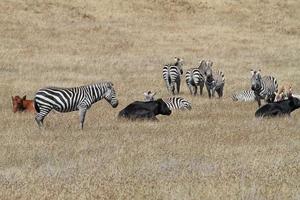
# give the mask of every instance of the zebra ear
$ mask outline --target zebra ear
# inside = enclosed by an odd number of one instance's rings
[[[259,74],[260,74],[261,70],[260,69],[256,72]]]
[[[252,68],[250,71],[252,76],[253,74],[254,76],[255,72]]]

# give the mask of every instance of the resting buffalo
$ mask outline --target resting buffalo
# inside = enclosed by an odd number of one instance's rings
[[[277,102],[266,104],[257,110],[255,114],[256,117],[271,117],[283,115],[290,115],[291,112],[299,108],[300,106],[300,100],[297,98],[293,97],[289,97],[289,99]]]
[[[133,120],[138,119],[142,119],[157,120],[156,115],[162,114],[163,115],[170,115],[171,111],[166,104],[162,99],[158,99],[158,100],[146,102],[140,101],[136,101],[130,104],[122,110],[119,113],[119,117],[122,117],[127,118]]]

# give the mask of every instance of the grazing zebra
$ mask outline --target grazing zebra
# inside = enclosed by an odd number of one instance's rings
[[[185,99],[181,97],[170,97],[166,99],[164,99],[164,101],[167,105],[170,110],[178,109],[183,110],[191,110],[192,108],[191,103]]]
[[[196,95],[197,93],[198,85],[200,89],[200,95],[204,94],[203,93],[203,89],[205,82],[207,74],[209,74],[209,76],[212,72],[212,69],[211,68],[213,63],[212,62],[208,60],[208,61],[203,60],[199,62],[201,63],[200,64],[198,68],[193,68],[188,70],[185,75],[186,83],[189,89],[191,94]]]
[[[93,104],[100,100],[104,98],[114,108],[118,106],[118,101],[116,97],[116,93],[111,82],[102,82],[78,87],[68,88],[49,87],[40,89],[35,96],[35,106],[37,113],[35,119],[39,127],[42,127],[44,118],[46,117],[49,112],[53,109],[59,112],[68,112],[75,111],[79,110],[80,120],[80,128],[83,129],[83,126],[86,112]]]
[[[215,93],[216,91],[220,99],[223,95],[223,93],[225,82],[225,80],[224,73],[218,70],[216,72],[212,72],[212,74],[207,76],[206,82],[205,82],[209,97],[210,98],[215,96]]]
[[[246,102],[251,101],[255,101],[255,96],[254,91],[250,90],[245,90],[243,91],[234,93],[231,98],[232,98],[233,101],[244,101]]]
[[[169,92],[171,91],[174,96],[175,92],[175,86],[176,88],[177,94],[179,93],[180,89],[180,84],[181,80],[180,75],[184,74],[183,73],[182,67],[183,63],[183,60],[180,58],[175,57],[175,61],[177,61],[173,64],[166,64],[163,68],[163,78],[165,81],[167,88]]]
[[[254,92],[256,97],[256,100],[258,103],[259,108],[261,105],[261,99],[265,99],[265,101],[270,102],[272,102],[274,97],[275,91],[277,94],[278,88],[278,84],[276,78],[275,78],[272,76],[265,76],[261,77],[260,70],[256,71],[255,70],[251,70],[252,77],[251,78],[251,88]]]

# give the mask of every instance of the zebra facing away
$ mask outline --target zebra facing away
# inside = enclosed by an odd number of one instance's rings
[[[223,95],[223,93],[225,82],[225,80],[224,73],[218,70],[215,72],[214,70],[211,75],[207,76],[206,82],[205,82],[209,97],[210,98],[215,96],[215,93],[216,91],[220,99]]]
[[[261,77],[260,70],[256,71],[255,70],[251,70],[251,76],[252,74],[251,81],[251,88],[254,92],[256,101],[258,102],[258,105],[260,108],[261,104],[261,99],[263,99],[267,102],[272,102],[274,97],[274,95],[277,91],[278,93],[278,84],[276,78],[275,78],[272,76],[265,76]]]
[[[197,93],[198,85],[200,90],[200,95],[204,94],[203,93],[203,89],[205,82],[207,74],[209,74],[209,76],[212,72],[212,69],[211,68],[213,63],[212,62],[208,60],[208,61],[203,60],[199,62],[201,63],[200,64],[198,68],[194,68],[187,70],[185,77],[186,81],[186,83],[189,89],[191,94],[196,95]]]
[[[113,87],[113,83],[109,82],[100,82],[98,83],[92,84],[78,87],[68,88],[51,87],[43,88],[38,91],[35,96],[35,108],[37,112],[35,119],[39,127],[42,127],[44,118],[48,115],[49,112],[53,109],[59,112],[68,112],[75,111],[79,110],[80,122],[80,128],[83,129],[84,119],[85,121],[85,115],[88,109],[95,103],[100,100],[104,98],[114,108],[118,107],[118,101],[116,97],[116,93]]]
[[[164,81],[165,81],[167,88],[169,92],[172,92],[173,96],[175,93],[175,87],[176,89],[177,94],[178,94],[180,90],[181,75],[183,74],[182,65],[183,67],[183,60],[180,58],[175,57],[175,63],[173,64],[166,64],[163,68],[163,73],[162,71]]]
[[[163,100],[167,105],[170,110],[178,109],[181,110],[191,110],[192,108],[191,103],[187,100],[181,97],[170,97],[166,99],[163,99]]]

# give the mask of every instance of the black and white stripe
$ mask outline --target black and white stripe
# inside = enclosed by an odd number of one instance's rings
[[[187,71],[185,75],[186,83],[192,95],[196,95],[197,93],[198,85],[200,89],[200,95],[202,95],[203,91],[204,84],[205,82],[205,78],[204,74],[200,73],[200,70],[197,68],[193,68],[188,70]]]
[[[201,62],[200,60],[199,66],[198,68],[194,68],[187,70],[185,77],[186,81],[186,83],[189,89],[191,94],[196,95],[197,93],[198,86],[199,86],[200,94],[201,96],[203,93],[203,89],[205,82],[207,74],[211,74],[212,73],[212,69],[211,68],[213,63],[211,61],[207,60],[202,60]]]
[[[225,77],[223,72],[218,70],[215,72],[214,70],[211,75],[207,76],[206,82],[205,82],[209,97],[210,98],[215,96],[215,93],[216,91],[219,97],[219,98],[223,96],[223,92],[225,83]]]
[[[238,92],[237,92],[232,95],[231,97],[233,101],[239,101],[243,102],[244,100],[244,102],[255,101],[256,98],[255,97],[254,91],[250,90],[246,90]]]
[[[116,93],[111,82],[101,82],[97,83],[78,87],[69,88],[49,87],[40,89],[35,96],[35,106],[37,113],[35,118],[40,128],[41,127],[44,119],[52,109],[53,109],[59,112],[68,112],[75,111],[79,110],[80,118],[80,126],[82,130],[86,112],[94,103],[104,98],[114,108],[118,106],[118,101],[116,97]]]
[[[163,99],[163,100],[167,105],[170,110],[178,109],[181,110],[191,110],[192,108],[192,107],[191,103],[187,100],[181,97],[170,97],[166,99]]]
[[[175,61],[177,61],[173,64],[166,64],[163,68],[163,78],[165,81],[167,88],[169,92],[172,92],[173,96],[175,93],[175,88],[177,93],[178,94],[180,90],[181,75],[183,74],[182,66],[183,64],[183,60],[179,58],[175,57]]]
[[[261,77],[260,70],[256,71],[255,70],[251,70],[252,77],[251,78],[251,89],[254,91],[257,103],[258,101],[258,103],[259,108],[261,105],[261,99],[263,99],[268,102],[272,102],[274,97],[275,92],[278,92],[278,84],[277,79],[272,76],[267,76]]]

